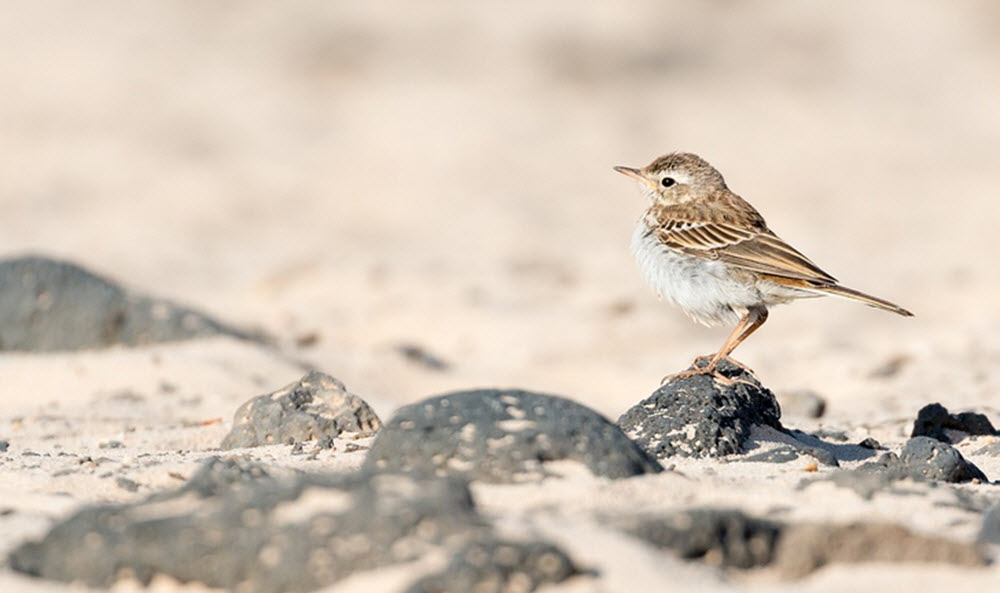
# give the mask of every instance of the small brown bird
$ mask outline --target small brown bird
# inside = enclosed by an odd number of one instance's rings
[[[691,318],[705,325],[736,324],[735,328],[720,349],[706,365],[699,367],[697,358],[693,369],[671,377],[716,373],[716,366],[767,320],[769,307],[801,298],[829,295],[844,297],[905,316],[913,316],[910,312],[888,301],[839,285],[835,279],[773,233],[757,210],[728,188],[721,174],[700,156],[688,153],[672,153],[660,157],[642,169],[618,166],[614,169],[637,180],[650,205],[638,222],[632,237],[632,250],[645,277],[659,294],[684,310]]]

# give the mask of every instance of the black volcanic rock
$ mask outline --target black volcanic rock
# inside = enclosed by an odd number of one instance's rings
[[[820,479],[832,481],[839,486],[852,489],[860,496],[869,499],[877,493],[890,487],[894,482],[904,479],[958,483],[976,480],[988,483],[988,479],[980,469],[961,455],[959,451],[948,444],[923,436],[909,439],[899,454],[888,452],[883,454],[875,461],[867,462],[853,469],[837,470]]]
[[[51,351],[124,345],[129,346],[223,334],[242,339],[257,340],[261,338],[215,320],[204,314],[171,302],[130,292],[113,282],[72,263],[32,256],[0,261],[0,351]]]
[[[965,482],[975,480],[988,482],[987,478],[981,470],[973,464],[965,459],[958,450],[945,443],[927,437],[919,436],[908,440],[900,455],[899,462],[910,477],[949,482]]]
[[[164,574],[183,582],[195,581],[210,586],[254,593],[302,592],[324,587],[358,571],[413,560],[432,550],[442,550],[488,536],[490,528],[476,512],[468,489],[464,482],[452,479],[364,473],[330,476],[274,473],[250,460],[210,459],[186,485],[174,491],[153,495],[138,503],[88,506],[53,526],[40,541],[23,544],[8,555],[9,566],[16,571],[63,582],[82,582],[94,587],[108,587],[127,574],[146,584],[157,574]]]
[[[952,431],[965,433],[969,435],[995,435],[1000,434],[985,415],[971,412],[964,412],[957,414],[950,414],[946,408],[937,402],[926,406],[919,411],[911,433],[911,437],[925,436],[947,443],[953,443],[946,431]]]
[[[596,475],[617,478],[662,471],[662,467],[626,437],[618,427],[590,408],[560,397],[518,390],[485,389],[452,393],[434,397],[400,408],[379,433],[366,460],[366,468],[377,471],[413,472],[437,475],[452,475],[489,482],[517,482],[540,479],[548,474],[544,462],[565,460],[578,461]]]
[[[619,519],[615,523],[617,527],[659,548],[666,549],[684,559],[701,559],[713,565],[730,568],[749,568],[768,565],[772,562],[775,546],[783,528],[780,524],[750,517],[737,510],[713,509],[693,509],[664,516],[640,515]]]
[[[925,562],[946,563],[963,566],[982,566],[988,563],[988,557],[980,545],[914,532],[902,525],[887,523],[828,524],[824,523],[784,523],[751,517],[740,511],[705,508],[696,508],[661,516],[644,514],[610,520],[611,524],[661,549],[667,550],[683,559],[696,560],[727,569],[745,569],[770,566],[786,578],[801,578],[827,565],[836,563],[895,562]]]
[[[618,423],[629,437],[652,456],[661,459],[676,455],[688,457],[720,457],[741,452],[754,425],[764,425],[783,430],[780,421],[780,408],[772,392],[761,384],[754,376],[736,365],[723,361],[719,366],[720,373],[732,380],[733,384],[724,384],[710,375],[699,375],[671,380],[660,387],[651,396],[635,405],[619,418]]]
[[[469,543],[455,553],[446,569],[438,573],[424,577],[409,587],[406,593],[459,593],[481,591],[515,591],[527,593],[543,585],[559,583],[581,572],[568,556],[554,545],[542,542],[521,542],[490,539]]]
[[[235,413],[233,427],[220,446],[224,449],[258,446],[277,443],[294,444],[305,441],[331,439],[348,432],[355,437],[371,436],[381,427],[381,421],[368,404],[359,397],[348,392],[342,382],[329,375],[314,370],[299,380],[272,393],[255,397],[243,404]]]

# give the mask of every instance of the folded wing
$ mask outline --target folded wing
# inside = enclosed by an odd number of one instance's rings
[[[657,229],[658,236],[666,245],[692,255],[720,261],[749,271],[824,285],[836,284],[837,280],[816,265],[769,230],[752,230],[722,223],[710,222],[696,222],[672,220]]]

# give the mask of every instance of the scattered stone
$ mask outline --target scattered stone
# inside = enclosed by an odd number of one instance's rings
[[[450,366],[447,362],[428,351],[427,349],[419,345],[410,343],[402,343],[395,346],[396,351],[409,361],[434,371],[446,371]]]
[[[890,487],[893,482],[903,479],[922,481],[965,482],[976,480],[987,482],[989,481],[980,469],[970,462],[964,459],[958,451],[949,445],[927,437],[915,437],[908,440],[900,455],[889,452],[883,454],[875,461],[867,462],[853,469],[833,472],[826,479],[833,481],[836,485],[854,490],[860,496],[869,500],[876,493]]]
[[[422,578],[407,589],[407,593],[457,593],[479,591],[514,591],[528,593],[543,585],[559,583],[581,572],[562,550],[548,543],[536,542],[518,542],[490,539],[470,543],[455,553],[447,568],[442,572]]]
[[[754,425],[769,426],[782,431],[779,406],[771,391],[761,385],[754,376],[736,365],[723,361],[718,368],[720,373],[734,381],[733,385],[724,385],[709,375],[697,375],[670,381],[622,415],[618,423],[629,437],[653,457],[660,459],[676,455],[688,457],[718,457],[740,453]]]
[[[321,333],[317,331],[309,331],[304,333],[301,333],[295,336],[294,341],[297,348],[311,348],[318,344],[321,340]]]
[[[863,523],[844,525],[814,524],[786,524],[750,517],[737,510],[693,509],[664,517],[639,515],[612,521],[616,526],[659,548],[666,549],[685,559],[697,559],[718,567],[745,569],[773,565],[787,578],[800,578],[830,563],[887,562],[939,562],[970,566],[982,566],[989,560],[980,546],[914,533],[902,526],[893,524]]]
[[[220,444],[223,449],[259,446],[278,443],[293,444],[304,441],[338,437],[345,433],[358,437],[372,436],[381,426],[381,420],[364,400],[348,392],[340,381],[324,373],[314,371],[306,374],[303,378],[272,393],[255,397],[245,403],[236,411],[233,428]]]
[[[905,354],[898,354],[891,357],[881,364],[873,368],[869,373],[869,378],[887,379],[897,375],[911,360],[910,356]]]
[[[987,478],[978,467],[964,459],[958,450],[946,444],[928,437],[918,436],[908,440],[904,447],[899,460],[911,476],[920,476],[933,480],[949,482],[965,482],[975,480],[988,482]]]
[[[1000,544],[1000,501],[985,512],[981,529],[978,536],[978,541],[993,544]]]
[[[817,525],[804,524],[788,526],[782,533],[775,552],[775,564],[780,572],[788,578],[800,578],[828,564],[835,563],[887,562],[946,563],[968,566],[981,566],[986,564],[987,560],[982,550],[977,545],[952,541],[942,538],[914,533],[902,526],[889,524]]]
[[[8,450],[9,446],[9,442],[6,440],[0,440],[0,453],[6,452]]]
[[[873,450],[879,450],[883,449],[882,445],[878,441],[871,437],[867,437],[858,443],[858,446],[868,449]]]
[[[112,440],[108,441],[101,442],[97,445],[101,449],[105,449],[124,448],[125,444],[118,440]]]
[[[661,517],[640,515],[614,521],[619,528],[659,548],[669,550],[683,559],[700,559],[711,565],[729,568],[751,568],[769,564],[782,529],[780,524],[747,516],[738,510],[694,509]]]
[[[938,403],[932,403],[922,408],[918,413],[911,435],[912,437],[925,436],[947,443],[955,443],[949,435],[951,431],[953,436],[959,436],[958,441],[963,437],[954,434],[955,431],[969,435],[996,435],[1000,434],[985,415],[971,412],[964,412],[957,414],[950,414],[946,408]]]
[[[84,583],[92,587],[110,588],[119,578],[131,577],[146,585],[159,573],[181,581],[250,593],[309,591],[332,584],[354,572],[417,559],[431,550],[440,550],[486,537],[489,529],[476,512],[467,485],[455,479],[360,473],[337,476],[307,475],[289,471],[276,475],[248,459],[212,459],[205,463],[187,484],[176,490],[155,494],[137,503],[88,506],[54,526],[40,541],[21,544],[7,559],[12,570],[52,580]]]
[[[215,320],[204,314],[167,301],[133,293],[108,280],[72,263],[35,256],[28,256],[0,261],[0,350],[29,351],[53,351],[121,345],[131,346],[221,334],[247,340],[264,341],[263,336],[253,335]]]
[[[568,460],[582,462],[594,475],[617,478],[662,471],[662,467],[629,440],[619,428],[591,409],[564,398],[525,391],[487,389],[452,393],[431,398],[400,408],[380,432],[366,458],[366,467],[378,471],[397,471],[462,476],[468,479],[492,482],[517,482],[540,479],[548,474],[544,462]]]
[[[826,408],[826,400],[814,392],[809,390],[796,390],[781,393],[778,397],[778,401],[780,405],[780,410],[786,415],[797,416],[807,418],[819,418],[824,415]]]
[[[116,480],[116,484],[121,488],[127,491],[132,492],[137,492],[139,488],[139,484],[133,480],[123,477],[118,477]]]

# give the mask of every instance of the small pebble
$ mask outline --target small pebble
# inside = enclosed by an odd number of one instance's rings
[[[139,487],[138,483],[130,479],[123,477],[118,477],[116,480],[117,485],[121,488],[130,492],[134,492],[138,491]]]

